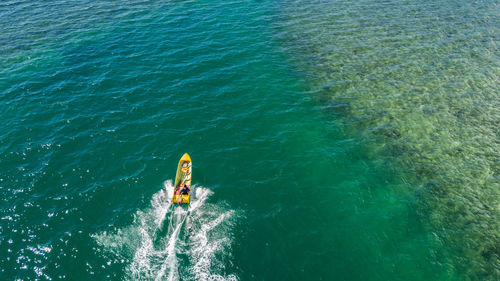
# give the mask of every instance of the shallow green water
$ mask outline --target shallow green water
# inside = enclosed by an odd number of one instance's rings
[[[143,280],[496,280],[499,276],[499,182],[498,177],[499,141],[499,9],[496,1],[480,1],[469,4],[458,1],[429,2],[363,1],[130,1],[126,2],[83,1],[8,1],[0,4],[0,120],[3,125],[0,135],[0,279]],[[178,159],[186,151],[193,157],[194,199],[188,215],[183,208],[169,208],[169,194]]]

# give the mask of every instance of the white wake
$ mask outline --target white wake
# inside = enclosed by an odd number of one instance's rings
[[[109,232],[104,232],[93,235],[98,245],[108,253],[112,254],[116,260],[126,263],[126,278],[132,280],[239,280],[235,274],[224,275],[225,267],[231,255],[232,234],[236,216],[234,211],[215,204],[205,203],[213,191],[206,188],[194,186],[190,204],[188,208],[170,204],[173,191],[172,181],[165,181],[163,189],[152,196],[151,207],[136,213],[132,225]]]

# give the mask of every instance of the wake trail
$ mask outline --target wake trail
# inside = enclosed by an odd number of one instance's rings
[[[217,205],[205,202],[213,193],[210,189],[194,186],[191,197],[191,203],[187,208],[171,204],[171,197],[174,187],[169,179],[164,182],[164,188],[152,196],[151,207],[136,212],[132,225],[120,229],[116,229],[110,233],[106,232],[92,235],[96,241],[106,252],[115,256],[115,261],[127,262],[125,270],[126,279],[135,280],[238,280],[237,275],[223,275],[222,273],[229,262],[232,240],[232,233],[236,217],[234,210],[229,210],[220,204]]]

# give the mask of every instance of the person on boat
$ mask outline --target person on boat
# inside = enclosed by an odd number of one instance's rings
[[[181,192],[181,190],[183,190],[185,186],[184,182],[181,182],[176,188],[174,194],[177,195],[177,202],[180,206],[182,203],[183,199]]]
[[[177,202],[180,206],[181,205],[183,200],[183,196],[180,195],[188,195],[190,190],[189,186],[185,185],[182,181],[177,188],[175,190],[174,194],[178,195]]]
[[[180,192],[181,195],[188,195],[190,190],[189,186],[182,184]]]
[[[189,164],[188,162],[184,162],[182,166],[181,171],[183,174],[187,174],[189,170]]]
[[[184,186],[184,182],[180,182],[182,183],[178,183],[180,184],[176,186],[174,192],[175,195],[179,195],[181,190]]]

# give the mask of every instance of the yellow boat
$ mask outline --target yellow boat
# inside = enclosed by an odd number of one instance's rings
[[[190,157],[186,152],[181,158],[178,165],[175,182],[174,183],[174,193],[172,199],[172,204],[182,204],[184,203],[189,204],[190,200],[191,187],[192,173],[192,162]]]

